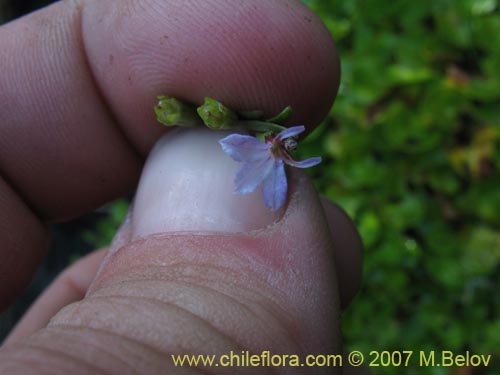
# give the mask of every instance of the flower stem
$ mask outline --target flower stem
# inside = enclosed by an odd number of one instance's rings
[[[291,117],[292,113],[292,107],[290,106],[286,106],[278,115],[264,121],[277,124],[283,124]]]
[[[247,129],[258,132],[266,132],[279,133],[284,130],[286,129],[286,128],[280,125],[272,123],[261,121],[242,121],[241,123],[245,129]]]

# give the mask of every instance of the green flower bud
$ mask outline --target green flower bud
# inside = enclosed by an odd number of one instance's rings
[[[235,126],[237,122],[237,114],[225,106],[220,102],[212,98],[206,97],[204,104],[197,108],[198,114],[208,128],[217,130],[220,129],[229,129]]]
[[[158,121],[167,126],[176,126],[191,127],[201,125],[201,122],[195,111],[194,107],[175,98],[161,95],[157,97],[159,101],[154,108]]]

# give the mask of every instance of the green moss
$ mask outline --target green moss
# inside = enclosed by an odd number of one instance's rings
[[[360,293],[343,316],[343,329],[347,348],[369,350],[470,350],[494,355],[493,363],[485,373],[500,373],[499,326],[500,300],[497,296],[500,285],[500,150],[499,146],[500,112],[500,50],[493,40],[500,32],[499,3],[493,0],[429,0],[409,2],[382,0],[309,0],[304,2],[320,15],[336,40],[342,63],[341,87],[336,103],[325,122],[299,150],[308,155],[322,153],[326,161],[312,171],[318,189],[343,206],[357,225],[365,244],[364,284]],[[422,372],[421,368],[413,367],[403,370],[396,368],[372,368],[373,374],[450,374],[450,369],[436,368]]]

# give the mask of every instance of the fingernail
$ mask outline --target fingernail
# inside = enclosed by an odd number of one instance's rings
[[[134,202],[132,217],[132,227],[133,237],[141,237],[156,233],[175,232],[243,232],[263,228],[278,220],[281,213],[269,210],[263,203],[260,189],[249,195],[233,195],[233,179],[241,165],[223,153],[218,141],[228,133],[201,129],[180,129],[169,133],[159,140],[149,157],[142,174]]]

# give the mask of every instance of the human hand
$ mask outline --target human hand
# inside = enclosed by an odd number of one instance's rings
[[[271,115],[289,103],[295,110],[293,123],[315,124],[325,115],[335,95],[339,77],[337,56],[331,39],[319,20],[298,2],[266,1],[148,1],[62,2],[0,28],[1,75],[2,121],[0,129],[0,203],[4,282],[0,287],[0,300],[5,307],[28,282],[48,246],[45,221],[66,219],[90,210],[135,188],[143,159],[164,130],[154,124],[151,106],[157,93],[166,93],[200,103],[204,96],[215,97],[234,108],[262,108]],[[340,304],[347,305],[359,285],[361,245],[352,224],[335,205],[319,197],[303,174],[292,172],[288,207],[276,216],[263,207],[259,193],[244,197],[229,195],[236,164],[220,152],[216,133],[192,131],[167,135],[155,149],[143,173],[131,217],[120,230],[120,244],[106,260],[96,280],[90,286],[104,253],[94,253],[65,272],[43,295],[12,334],[0,353],[0,372],[92,373],[167,372],[173,365],[168,354],[270,350],[274,353],[336,353],[341,349],[338,323]],[[83,297],[90,285],[86,298],[60,311],[45,329],[48,320],[62,307]]]

